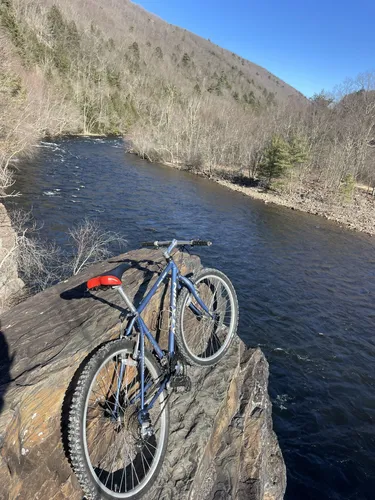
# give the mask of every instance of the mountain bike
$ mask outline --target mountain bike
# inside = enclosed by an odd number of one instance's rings
[[[174,258],[173,251],[191,246],[210,246],[212,242],[199,240],[181,241],[180,240],[145,242],[141,246],[162,249],[166,264],[148,293],[137,307],[132,303],[122,285],[122,275],[129,266],[125,263],[100,276],[96,276],[87,282],[88,290],[115,288],[125,302],[128,313],[127,325],[119,339],[110,341],[98,349],[86,365],[78,380],[70,408],[68,434],[70,456],[73,469],[87,498],[94,499],[139,499],[150,490],[161,468],[167,447],[169,428],[169,396],[173,390],[189,390],[190,380],[186,372],[186,364],[204,367],[212,366],[220,360],[228,350],[236,334],[238,321],[238,304],[234,287],[226,275],[215,269],[204,268],[191,278],[182,275]],[[163,351],[142,318],[142,313],[162,283],[170,279],[170,295],[168,351]]]

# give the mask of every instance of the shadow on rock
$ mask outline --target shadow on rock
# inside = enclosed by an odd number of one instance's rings
[[[62,406],[61,417],[61,433],[62,441],[64,452],[66,456],[71,464],[71,462],[69,451],[68,430],[69,414],[72,403],[73,396],[79,379],[83,371],[88,363],[91,359],[96,353],[106,342],[96,347],[86,356],[77,369],[72,378],[66,391],[63,402]]]
[[[4,397],[11,379],[10,376],[10,368],[14,359],[14,354],[10,358],[9,351],[9,347],[4,334],[1,330],[1,322],[0,325],[0,414],[4,406]]]
[[[90,292],[87,288],[87,283],[85,282],[73,288],[67,290],[61,293],[60,296],[63,300],[73,300],[86,299],[91,298],[109,306],[116,309],[122,313],[124,312],[124,308],[123,308],[118,305]]]
[[[140,261],[129,259],[121,259],[117,260],[110,260],[108,264],[116,264],[125,263],[129,264],[129,268],[140,270],[144,272],[144,277],[137,290],[134,297],[134,304],[139,304],[144,297],[149,283],[153,276],[157,273],[162,270],[163,266],[159,263],[155,263],[154,261],[145,259]],[[75,300],[92,298],[124,313],[124,308],[113,303],[100,296],[91,293],[87,288],[87,282],[84,282],[73,288],[67,290],[61,293],[60,297],[65,300]],[[123,284],[126,290],[126,276]],[[157,269],[152,270],[149,266],[157,267]]]
[[[130,265],[130,268],[134,268],[140,270],[144,272],[144,278],[138,289],[135,294],[134,299],[134,303],[135,305],[139,304],[144,297],[149,283],[152,278],[158,271],[162,271],[163,267],[161,264],[151,260],[146,259],[142,260],[123,259],[118,261],[114,260],[111,260],[110,263],[126,263]],[[156,265],[157,269],[155,270],[150,269],[150,267],[155,267]],[[126,278],[124,284],[126,289]]]

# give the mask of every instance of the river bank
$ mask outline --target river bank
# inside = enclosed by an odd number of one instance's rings
[[[265,191],[255,187],[251,187],[241,186],[222,179],[214,178],[215,181],[222,185],[256,199],[262,200],[266,203],[271,203],[311,214],[320,216],[338,223],[341,227],[345,227],[371,235],[375,235],[375,220],[373,216],[374,204],[374,199],[369,195],[360,189],[356,189],[350,204],[341,204],[334,200],[324,200],[318,192],[309,192],[297,194],[279,194],[275,192]]]
[[[289,193],[270,190],[265,190],[256,186],[248,186],[240,182],[234,182],[220,177],[214,173],[210,175],[194,170],[189,170],[190,173],[209,179],[227,188],[241,193],[254,199],[260,200],[267,204],[270,203],[292,209],[319,216],[337,223],[342,227],[361,232],[372,236],[375,235],[375,222],[374,213],[375,199],[361,186],[357,186],[354,191],[353,196],[350,202],[344,202],[333,196],[329,198],[328,196],[324,197],[318,186],[310,184],[296,192]],[[167,162],[162,163],[169,167],[186,171],[187,169],[180,165]],[[129,153],[138,154],[130,150]]]
[[[318,186],[311,184],[299,189],[298,192],[279,192],[272,190],[265,190],[256,186],[249,186],[242,183],[223,178],[214,173],[210,175],[204,172],[188,169],[182,165],[169,162],[161,163],[172,168],[185,171],[211,180],[227,188],[241,193],[254,199],[260,200],[267,204],[270,203],[325,218],[351,230],[362,232],[371,236],[375,235],[375,219],[373,215],[375,200],[366,190],[364,186],[356,186],[351,202],[344,202],[334,196],[323,196]],[[116,135],[88,134],[80,134],[46,137],[46,140],[58,140],[62,137],[75,137],[100,139],[120,137]],[[130,148],[125,152],[140,156]],[[125,141],[132,142],[128,136]],[[154,163],[147,158],[145,158],[148,162]]]

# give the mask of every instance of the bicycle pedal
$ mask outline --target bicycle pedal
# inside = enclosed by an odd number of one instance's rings
[[[170,387],[173,389],[183,389],[184,392],[187,392],[191,390],[191,381],[190,377],[181,375],[175,375],[170,382]]]

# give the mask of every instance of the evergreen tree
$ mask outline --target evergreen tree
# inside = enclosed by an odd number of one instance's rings
[[[188,66],[191,60],[189,54],[185,53],[184,54],[182,58],[182,62],[184,66]]]
[[[323,90],[319,93],[315,93],[310,99],[311,102],[315,108],[322,109],[328,108],[334,101],[333,97],[331,96]]]
[[[129,47],[129,48],[133,56],[137,59],[141,58],[140,57],[140,52],[139,47],[137,42],[136,41],[134,42]]]
[[[293,136],[289,143],[290,160],[292,167],[296,167],[308,160],[309,155],[308,152],[308,144],[306,138],[299,136]]]
[[[157,58],[162,60],[163,58],[163,54],[162,50],[158,45],[155,49],[154,54]]]
[[[64,37],[65,33],[65,24],[64,19],[61,12],[57,6],[53,5],[48,12],[47,17],[49,23],[49,27],[51,35],[56,39],[60,39]]]
[[[23,33],[20,29],[12,6],[12,2],[7,0],[7,1],[0,2],[0,26],[3,26],[9,33],[12,40],[20,55],[23,57],[25,56],[25,41]]]
[[[71,51],[73,53],[79,49],[80,40],[80,36],[78,32],[77,27],[74,21],[71,21],[67,24],[66,29],[66,35],[65,33],[66,43],[67,49]]]
[[[356,182],[354,176],[351,174],[346,174],[343,179],[342,179],[340,188],[340,192],[342,199],[345,203],[349,203],[352,201]]]
[[[289,145],[282,137],[276,135],[273,136],[271,141],[265,149],[263,153],[263,159],[260,165],[259,172],[260,177],[266,180],[268,186],[270,186],[273,180],[281,177],[291,166],[291,159]]]
[[[196,83],[194,87],[194,92],[199,95],[201,95],[201,89],[198,83]]]

